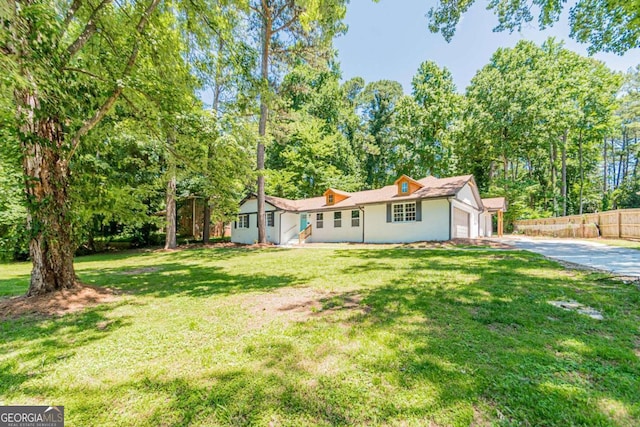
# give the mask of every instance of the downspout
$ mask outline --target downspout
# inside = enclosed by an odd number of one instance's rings
[[[364,207],[359,207],[359,209],[362,213],[362,243],[365,243],[365,220]]]
[[[451,198],[447,198],[447,200],[449,204],[449,240],[453,239],[452,238],[452,211],[453,207],[451,202]]]
[[[283,211],[280,211],[279,214],[279,226],[278,241],[278,245],[281,245],[282,237],[282,217]]]

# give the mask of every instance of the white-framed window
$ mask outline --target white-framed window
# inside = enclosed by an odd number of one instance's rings
[[[238,228],[249,228],[249,214],[240,214],[238,218]]]
[[[327,197],[327,204],[332,205],[334,202],[334,196],[333,194],[329,194]]]
[[[341,227],[342,213],[343,212],[334,212],[334,228],[339,228]]]
[[[266,212],[266,222],[268,227],[274,227],[274,212]]]
[[[408,193],[409,189],[409,185],[407,181],[401,183],[401,192],[404,193]]]
[[[393,222],[408,222],[416,220],[416,205],[415,201],[410,203],[401,203],[393,205]]]
[[[351,226],[354,227],[359,227],[360,225],[360,211],[358,210],[352,210],[351,213]]]
[[[317,213],[316,216],[316,228],[318,229],[323,228],[323,213]]]

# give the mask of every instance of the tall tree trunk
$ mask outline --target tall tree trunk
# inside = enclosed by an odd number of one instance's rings
[[[264,168],[265,170],[265,148],[264,141],[266,134],[266,127],[268,115],[268,109],[266,97],[269,83],[268,82],[269,73],[268,72],[272,31],[272,23],[270,10],[268,6],[263,8],[263,34],[261,58],[261,76],[263,86],[260,101],[259,138],[257,149],[257,215],[258,237],[258,243],[266,243],[265,193]]]
[[[98,29],[90,18],[80,37],[65,50],[64,57],[43,56],[38,46],[52,41],[39,30],[46,8],[39,10],[37,17],[31,7],[40,3],[34,0],[26,0],[22,2],[2,2],[11,5],[10,19],[4,21],[3,41],[17,60],[21,82],[13,94],[17,109],[18,137],[21,144],[27,204],[27,224],[30,235],[29,249],[33,266],[28,295],[37,295],[73,287],[76,283],[73,261],[74,247],[68,190],[70,181],[69,162],[83,137],[103,119],[122,93],[122,85],[117,85],[99,108],[88,117],[64,117],[64,105],[59,102],[56,96],[61,87],[39,87],[39,83],[48,84],[37,79],[32,72],[36,66],[40,71],[55,78],[61,70],[54,67],[63,64],[80,52]],[[139,53],[139,44],[150,17],[161,0],[153,0],[141,16],[136,29],[137,36],[120,79],[124,79],[131,74]],[[66,135],[62,123],[78,121],[72,119],[80,119],[82,124],[73,135]],[[103,2],[94,9],[94,14],[110,4],[110,0]],[[68,12],[76,10],[80,2],[75,2]],[[67,19],[71,19],[75,13],[69,13]],[[42,110],[40,101],[48,107]],[[52,48],[51,53],[59,52]]]
[[[217,124],[220,117],[219,105],[222,92],[222,67],[221,57],[222,58],[225,42],[220,36],[218,39],[217,59],[214,80],[212,111]],[[210,197],[206,196],[204,200],[203,238],[203,244],[208,244],[210,240],[211,220],[211,212]],[[207,164],[210,165],[213,158],[213,152],[210,141],[207,148]]]
[[[630,152],[630,137],[629,133],[626,128],[623,133],[623,151],[625,154],[623,174],[622,179],[622,184],[626,181],[628,177],[629,168]]]
[[[552,196],[553,208],[553,216],[558,216],[557,186],[557,168],[556,164],[557,158],[557,145],[554,137],[550,144],[550,155],[551,177]]]
[[[561,158],[561,171],[562,181],[561,194],[563,206],[563,216],[567,216],[567,166],[566,162],[567,158],[567,144],[568,130],[564,132],[562,137]]]
[[[176,234],[176,179],[175,173],[172,173],[167,184],[166,197],[166,230],[165,249],[174,249],[177,247]]]
[[[74,246],[70,219],[68,190],[69,182],[69,173],[68,162],[64,157],[68,152],[60,122],[55,119],[38,120],[33,113],[39,109],[38,100],[32,92],[25,91],[17,96],[24,121],[20,132],[23,152],[23,168],[25,175],[25,188],[28,204],[28,227],[30,234],[29,250],[33,265],[28,295],[37,295],[59,290],[72,288],[77,283],[73,264]]]
[[[608,180],[608,174],[607,167],[608,169],[607,159],[607,143],[606,138],[605,136],[603,143],[604,141],[603,148],[604,146],[603,153],[603,197],[605,197],[608,191],[607,178]]]
[[[580,178],[579,201],[579,214],[582,215],[583,211],[583,201],[584,179],[583,157],[582,134],[582,130],[580,130],[578,141],[579,153],[579,166]]]

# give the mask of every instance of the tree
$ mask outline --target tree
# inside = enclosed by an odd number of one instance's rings
[[[278,196],[295,198],[319,196],[329,187],[337,187],[349,191],[359,190],[362,186],[360,166],[351,143],[343,131],[343,124],[351,122],[355,114],[352,106],[345,96],[344,90],[339,81],[339,71],[336,65],[327,62],[311,65],[302,61],[285,76],[279,90],[279,107],[277,113],[270,123],[273,137],[273,144],[269,146],[267,160],[268,174],[267,187],[270,193]]]
[[[448,172],[451,164],[450,149],[448,142],[453,125],[460,113],[461,101],[461,96],[456,93],[456,88],[451,74],[447,68],[439,68],[434,61],[425,61],[420,66],[412,81],[412,94],[417,104],[421,107],[423,120],[414,131],[420,138],[413,150],[417,155],[416,166],[412,172],[417,176],[424,176],[428,174],[440,175]]]
[[[206,139],[200,138],[205,149],[197,154],[203,156],[194,162],[200,172],[199,177],[190,178],[189,189],[204,199],[203,243],[207,244],[209,240],[212,215],[222,219],[227,214],[235,213],[236,209],[230,207],[224,189],[235,187],[233,182],[221,181],[219,165],[224,164],[230,167],[227,177],[234,181],[241,173],[246,177],[253,175],[245,170],[245,166],[253,164],[235,156],[238,152],[231,147],[226,156],[221,147],[232,141],[239,143],[237,130],[241,129],[242,116],[247,116],[252,107],[252,73],[257,61],[257,56],[245,36],[242,21],[243,11],[232,2],[220,2],[216,0],[190,0],[192,7],[187,9],[184,18],[185,37],[188,41],[188,61],[201,83],[201,90],[210,103],[211,114],[206,121]],[[235,167],[228,162],[236,162]]]
[[[260,112],[258,129],[259,137],[257,148],[257,193],[258,243],[266,243],[265,190],[265,141],[267,134],[267,125],[272,87],[278,77],[273,68],[275,58],[280,66],[306,48],[312,47],[324,49],[336,33],[344,29],[340,23],[346,13],[345,0],[249,0],[250,19],[253,27],[258,33],[260,57]]]
[[[608,51],[620,54],[640,46],[640,20],[638,20],[639,0],[577,0],[569,10],[569,22],[572,37],[581,42],[590,44],[589,49],[591,53],[598,51]],[[537,20],[539,28],[544,29],[558,21],[564,8],[564,1],[550,0],[493,0],[488,2],[487,9],[493,10],[500,22],[494,31],[520,30],[523,24],[530,23],[534,18],[534,9],[538,12]],[[462,17],[476,1],[474,0],[439,0],[438,5],[429,10],[429,28],[433,33],[440,32],[447,41],[451,40]]]
[[[566,50],[561,44],[550,38],[540,48],[531,42],[521,41],[514,48],[498,50],[491,58],[491,62],[476,74],[467,90],[462,129],[455,147],[459,169],[475,172],[480,188],[491,194],[508,196],[510,203],[509,219],[522,215],[562,215],[596,209],[598,204],[593,197],[600,187],[598,170],[601,150],[599,145],[611,127],[613,112],[616,106],[615,95],[620,82],[617,76],[600,62]]]
[[[174,34],[175,20],[171,4],[158,0],[136,1],[120,4],[105,0],[96,5],[80,1],[57,3],[41,0],[11,0],[0,9],[1,17],[4,27],[0,35],[0,49],[3,67],[11,76],[3,81],[14,94],[12,102],[15,120],[12,129],[21,151],[23,171],[25,175],[31,259],[33,264],[29,293],[33,295],[73,287],[76,280],[73,265],[73,245],[69,189],[71,160],[85,136],[106,117],[118,101],[142,90],[145,82],[156,81],[156,87],[162,85],[148,70],[170,56],[181,55],[176,49],[161,51],[171,44],[155,43]]]
[[[397,135],[395,125],[395,111],[397,104],[403,95],[402,86],[398,82],[386,80],[368,83],[360,94],[358,100],[368,136],[363,145],[365,182],[369,189],[387,185],[394,176],[393,168],[389,166],[395,164],[395,154],[394,149],[397,143]]]
[[[604,160],[603,169],[603,195],[606,208],[611,204],[620,208],[633,208],[640,207],[640,173],[638,166],[640,155],[640,66],[628,71],[625,76],[625,81],[619,96],[620,103],[616,115],[618,123],[611,133],[604,138],[602,151]]]

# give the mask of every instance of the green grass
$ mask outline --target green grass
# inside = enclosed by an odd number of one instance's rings
[[[605,239],[600,238],[596,239],[586,239],[607,245],[612,246],[622,247],[635,249],[640,251],[640,241],[629,240],[621,239]]]
[[[119,425],[125,426],[300,425],[467,425],[621,426],[640,425],[640,290],[595,273],[569,272],[537,255],[517,251],[384,249],[376,250],[298,249],[214,249],[161,253],[116,254],[77,258],[76,271],[83,282],[123,290],[120,301],[57,318],[28,317],[0,322],[0,404],[64,404],[68,426]],[[29,264],[0,265],[0,292],[5,295],[25,292],[28,281]],[[547,300],[573,299],[602,311],[604,321],[552,307]]]

